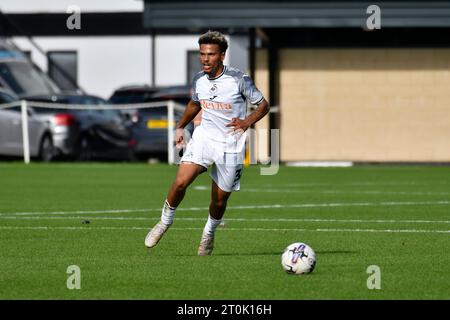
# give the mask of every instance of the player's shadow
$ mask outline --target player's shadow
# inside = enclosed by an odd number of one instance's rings
[[[318,255],[329,254],[359,254],[359,252],[358,251],[342,250],[334,250],[332,251],[316,251],[317,256]]]
[[[280,254],[280,252],[226,252],[224,253],[218,253],[214,254],[213,252],[213,255],[218,256],[279,256]]]
[[[214,251],[213,256],[280,256],[281,253],[277,251],[272,251],[274,252],[215,252]],[[318,255],[337,254],[359,254],[359,252],[357,251],[343,250],[331,250],[327,251],[316,251],[317,256]],[[192,256],[191,252],[190,254],[175,254],[175,256],[183,257],[184,256],[189,257],[187,256]]]
[[[280,254],[280,252],[229,252],[219,253],[213,252],[212,256],[279,256]],[[175,256],[183,257],[184,256],[189,257],[187,256],[192,256],[192,254],[175,254]]]
[[[233,252],[217,253],[213,253],[213,255],[218,256],[278,256],[282,253],[278,252]],[[336,250],[330,251],[332,250],[328,251],[316,251],[317,256],[318,255],[331,254],[359,254],[359,252],[357,251],[343,250]]]

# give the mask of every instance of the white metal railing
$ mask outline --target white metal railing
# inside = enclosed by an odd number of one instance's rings
[[[0,110],[20,106],[21,110],[22,133],[23,151],[23,157],[26,164],[30,163],[30,144],[29,137],[28,116],[29,118],[28,107],[39,108],[64,109],[71,110],[119,110],[121,111],[148,108],[167,107],[167,115],[168,125],[167,140],[168,164],[175,164],[174,136],[175,128],[175,112],[178,111],[183,112],[186,107],[172,100],[145,103],[123,104],[102,104],[98,105],[72,104],[49,103],[34,101],[22,100],[4,104],[0,104]],[[270,112],[275,113],[279,112],[279,106],[272,106]],[[257,106],[248,105],[247,113],[251,113]],[[254,150],[250,150],[251,156],[254,156]]]
[[[22,100],[9,103],[0,104],[0,110],[20,106],[21,110],[22,141],[23,145],[23,157],[26,164],[30,163],[30,146],[28,120],[29,115],[28,110],[29,107],[38,108],[60,109],[73,110],[133,110],[147,108],[167,107],[168,133],[167,145],[168,147],[168,160],[169,164],[173,164],[175,162],[174,155],[174,147],[173,143],[174,139],[174,132],[175,128],[174,124],[176,111],[184,112],[185,106],[178,103],[172,100],[145,103],[125,104],[109,104],[95,105],[49,103],[33,101]]]

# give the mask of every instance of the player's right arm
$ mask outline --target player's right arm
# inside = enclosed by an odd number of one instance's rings
[[[190,100],[181,118],[178,122],[176,126],[175,139],[175,143],[177,148],[181,148],[183,147],[185,142],[184,139],[184,129],[188,123],[189,124],[192,121],[201,110],[201,108],[200,103],[193,100]]]
[[[195,117],[193,121],[195,127],[201,124],[202,118],[202,111],[200,111]]]

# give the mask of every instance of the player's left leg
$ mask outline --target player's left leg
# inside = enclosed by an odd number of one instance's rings
[[[213,179],[212,183],[211,198],[211,202],[209,208],[209,214],[207,222],[204,228],[202,236],[198,250],[198,255],[203,256],[207,255],[211,255],[214,247],[214,238],[215,232],[217,228],[222,222],[222,218],[226,209],[227,202],[232,192],[227,192],[219,188]]]
[[[232,191],[238,191],[240,188],[240,180],[242,175],[243,165],[243,152],[239,153],[228,153],[219,148],[214,164],[211,169],[210,174],[212,179],[211,200],[209,208],[209,216],[203,232],[202,237],[198,251],[198,255],[210,255],[212,252],[214,244],[214,236],[216,229],[220,224],[223,216],[226,209],[227,203]]]
[[[196,178],[199,175],[207,169],[200,165],[191,162],[187,163],[182,162],[179,167],[176,178],[171,187],[164,203],[161,215],[161,220],[150,230],[145,238],[145,246],[149,248],[156,246],[164,234],[172,224],[174,217],[176,208],[180,203],[184,197],[187,188]]]

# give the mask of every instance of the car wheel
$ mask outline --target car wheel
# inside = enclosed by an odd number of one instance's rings
[[[50,136],[49,135],[45,135],[42,139],[40,144],[39,155],[39,159],[44,162],[49,162],[53,160],[55,155],[55,150],[53,142]]]

